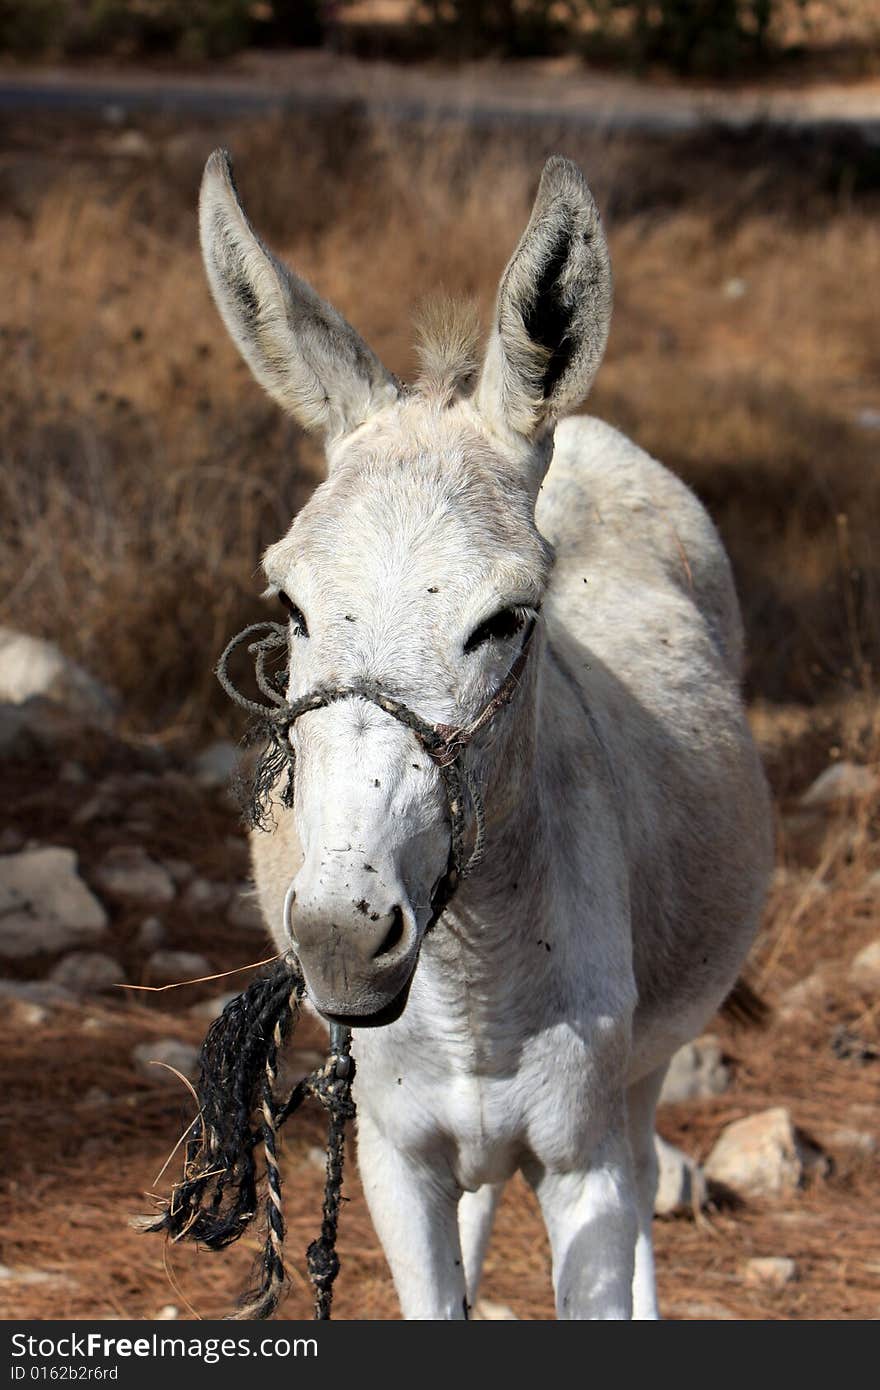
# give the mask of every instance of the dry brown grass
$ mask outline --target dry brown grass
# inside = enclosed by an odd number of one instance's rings
[[[476,138],[469,130],[367,129],[353,110],[329,124],[278,120],[221,132],[236,152],[245,198],[265,235],[352,318],[395,371],[412,370],[410,311],[419,298],[444,287],[474,297],[487,316],[501,267],[523,223],[542,156],[559,147],[580,158],[607,209],[616,271],[617,307],[609,352],[591,404],[682,473],[708,502],[732,553],[749,629],[751,692],[775,700],[815,700],[863,689],[877,658],[880,606],[871,538],[880,523],[877,434],[856,424],[858,410],[877,406],[877,345],[871,292],[880,268],[874,196],[842,193],[852,155],[703,140],[678,150],[550,132]],[[0,404],[0,620],[52,636],[122,691],[132,726],[169,736],[201,732],[225,716],[208,672],[225,634],[253,612],[260,549],[282,532],[316,476],[316,450],[262,397],[228,342],[205,289],[196,247],[194,208],[201,161],[220,133],[150,126],[142,157],[121,157],[115,131],[47,125],[34,131],[10,127],[0,148],[5,365]]]

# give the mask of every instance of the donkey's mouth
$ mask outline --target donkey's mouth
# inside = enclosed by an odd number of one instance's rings
[[[368,1014],[353,1014],[333,1013],[318,1009],[322,1016],[330,1023],[340,1024],[353,1029],[381,1027],[394,1022],[402,1015],[407,1002],[415,971],[415,965],[404,986],[390,1001],[375,1012]]]

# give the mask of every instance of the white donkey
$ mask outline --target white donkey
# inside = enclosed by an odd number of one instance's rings
[[[261,385],[306,428],[325,436],[328,476],[263,562],[271,586],[289,610],[290,701],[316,690],[336,692],[291,725],[296,771],[293,809],[277,808],[275,832],[252,837],[258,897],[280,949],[298,957],[312,1002],[324,1017],[354,1027],[359,1162],[367,1199],[407,1318],[464,1318],[473,1300],[501,1186],[519,1168],[537,1193],[549,1236],[558,1316],[572,1318],[657,1317],[651,1242],[655,1104],[670,1054],[705,1025],[730,990],[758,923],[772,851],[768,794],[741,704],[742,629],[728,561],[706,512],[682,483],[611,427],[585,416],[555,424],[584,398],[604,351],[613,296],[607,247],[594,201],[577,167],[557,156],[546,164],[530,221],[503,275],[485,359],[475,372],[472,336],[452,311],[422,346],[423,376],[411,389],[390,375],[343,317],[268,253],[246,220],[222,151],[207,163],[201,194],[201,241],[211,289],[227,327]],[[476,837],[482,858],[449,898]]]

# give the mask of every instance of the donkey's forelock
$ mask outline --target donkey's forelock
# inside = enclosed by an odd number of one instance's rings
[[[473,303],[444,297],[426,301],[421,307],[416,317],[417,348],[420,370],[414,389],[427,399],[444,406],[472,386],[479,366],[478,352],[480,329],[477,308]]]

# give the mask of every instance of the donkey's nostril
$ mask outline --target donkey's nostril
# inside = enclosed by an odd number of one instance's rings
[[[404,919],[402,910],[400,906],[395,906],[390,913],[391,920],[389,928],[381,942],[373,953],[374,959],[390,953],[402,939],[404,931]]]

